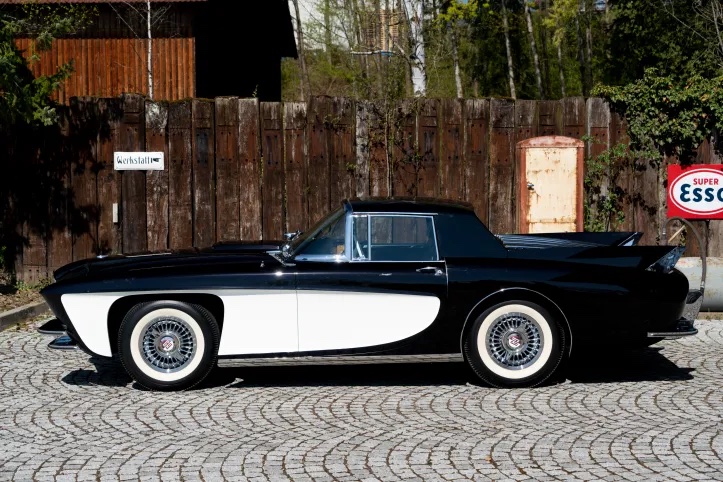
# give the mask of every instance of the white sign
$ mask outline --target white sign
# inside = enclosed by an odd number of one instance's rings
[[[670,165],[668,169],[669,188],[668,193],[668,207],[669,217],[677,216],[692,219],[723,219],[723,165],[695,165],[685,169],[678,165]]]
[[[163,152],[114,152],[114,170],[164,170],[165,166]]]

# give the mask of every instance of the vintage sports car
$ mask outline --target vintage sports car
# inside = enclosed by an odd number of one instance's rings
[[[64,347],[76,345],[94,356],[119,358],[130,376],[145,387],[161,390],[186,389],[200,382],[215,366],[240,367],[267,365],[349,364],[466,361],[483,381],[498,387],[530,387],[546,381],[572,352],[590,343],[609,343],[614,350],[622,346],[645,346],[660,340],[696,334],[692,319],[681,318],[687,303],[699,302],[700,292],[689,292],[688,279],[673,267],[685,248],[636,245],[641,233],[566,233],[535,235],[493,235],[466,203],[435,200],[385,200],[345,200],[341,206],[306,232],[289,234],[286,244],[220,243],[208,248],[152,254],[114,256],[75,262],[54,272],[55,282],[41,292],[69,337],[57,343]]]

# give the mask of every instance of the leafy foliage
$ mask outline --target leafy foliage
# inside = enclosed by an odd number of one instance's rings
[[[711,132],[723,130],[723,77],[707,78],[696,74],[683,83],[670,76],[662,75],[655,69],[647,69],[642,79],[621,87],[597,86],[592,93],[607,98],[615,109],[624,114],[628,124],[628,132],[631,138],[631,146],[641,157],[649,159],[659,159],[661,153],[678,156],[682,162],[688,162],[694,158],[697,148]]]
[[[620,143],[596,156],[586,159],[585,166],[584,189],[584,231],[603,232],[616,230],[625,220],[624,203],[631,196],[618,184],[621,174],[631,171],[635,162],[628,145]]]
[[[72,64],[61,65],[54,74],[34,77],[31,70],[33,64],[39,61],[39,54],[50,49],[55,38],[76,32],[84,27],[95,15],[95,9],[87,6],[70,4],[54,5],[26,3],[17,8],[4,8],[0,10],[0,125],[10,125],[20,123],[30,124],[51,125],[57,121],[57,112],[50,97],[73,72]],[[32,39],[32,49],[24,54],[18,49],[15,39],[20,36],[26,36]]]

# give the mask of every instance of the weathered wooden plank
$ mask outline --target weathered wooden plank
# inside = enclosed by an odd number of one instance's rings
[[[49,150],[60,155],[54,156],[44,162],[53,163],[50,167],[55,173],[57,185],[55,192],[51,193],[49,205],[50,215],[50,229],[48,243],[48,253],[47,260],[49,273],[73,261],[72,238],[70,226],[70,198],[71,164],[72,158],[64,154],[72,151],[70,147],[72,140],[70,130],[71,114],[68,108],[58,108],[59,124],[54,136],[46,139]]]
[[[490,137],[490,169],[489,226],[493,233],[512,233],[515,229],[515,201],[514,197],[515,175],[515,151],[514,112],[515,104],[512,100],[492,99],[490,103],[491,128]]]
[[[169,152],[168,174],[169,178],[169,211],[170,215],[169,232],[169,247],[173,249],[191,247],[194,241],[192,178],[193,174],[192,131],[192,106],[191,101],[174,102],[169,105],[168,122]]]
[[[169,249],[169,156],[167,132],[168,120],[168,104],[147,101],[145,106],[146,148],[147,152],[163,152],[167,164],[165,169],[161,171],[148,171],[146,179],[147,214],[147,225],[148,247],[149,251],[161,251]]]
[[[435,198],[439,196],[440,158],[440,150],[439,117],[440,111],[438,99],[422,99],[420,103],[417,124],[418,128],[417,139],[420,158],[417,175],[417,196]]]
[[[72,144],[74,153],[71,174],[71,184],[73,192],[73,205],[71,211],[71,222],[73,253],[73,259],[77,260],[90,258],[96,254],[97,226],[97,190],[95,164],[97,145],[98,122],[97,115],[97,105],[93,99],[85,97],[76,97],[71,100],[71,113],[73,120],[71,127]]]
[[[309,224],[314,224],[329,212],[331,208],[330,199],[330,167],[328,153],[328,140],[326,120],[331,112],[331,100],[326,97],[312,97],[310,101],[308,119],[309,165],[309,191],[308,195],[309,203]]]
[[[308,215],[308,199],[306,194],[308,185],[307,171],[308,161],[307,140],[306,136],[307,130],[307,105],[303,103],[284,103],[284,130],[287,215],[286,231],[306,230],[309,226]]]
[[[515,142],[520,142],[520,141],[538,136],[538,121],[539,117],[538,110],[538,101],[530,100],[517,100],[515,103],[515,123],[516,133]]]
[[[122,176],[122,225],[123,253],[147,252],[146,180],[146,173],[142,171],[125,171]],[[145,129],[144,125],[145,117],[145,102],[142,96],[134,94],[126,94],[122,96],[123,108],[123,116],[121,120],[118,150],[126,152],[135,152],[142,151],[145,147]]]
[[[215,104],[208,100],[193,99],[192,103],[193,175],[193,245],[199,247],[211,246],[215,241],[216,204],[214,176],[215,172],[214,111]]]
[[[356,169],[355,173],[356,187],[355,194],[357,198],[365,198],[369,196],[370,188],[370,155],[371,151],[370,128],[370,110],[372,107],[370,101],[358,101],[356,107],[356,142]]]
[[[284,218],[284,185],[285,181],[284,170],[283,146],[282,109],[280,103],[261,102],[261,128],[263,167],[262,203],[263,207],[263,240],[281,240],[285,229]]]
[[[601,98],[589,98],[586,105],[587,121],[586,123],[587,129],[586,133],[590,140],[588,142],[588,156],[593,157],[598,156],[610,147],[610,138],[611,116],[610,105]]]
[[[216,231],[216,240],[221,241],[239,239],[241,234],[240,219],[240,197],[241,183],[250,182],[241,178],[239,153],[239,99],[234,97],[220,97],[215,99],[216,145]]]
[[[416,130],[416,124],[418,107],[414,101],[404,100],[398,104],[395,111],[390,114],[392,124],[391,129],[392,140],[393,140],[391,169],[393,178],[392,183],[392,195],[396,197],[416,197],[418,193],[417,174],[419,163]]]
[[[490,102],[485,99],[471,99],[464,101],[464,149],[466,161],[466,172],[465,199],[474,206],[476,214],[483,222],[488,223],[489,219],[489,148],[490,138],[489,116]]]
[[[440,195],[446,199],[462,200],[466,198],[465,159],[463,113],[463,105],[460,99],[446,99],[442,101],[441,110],[442,114],[441,129],[440,183]]]
[[[563,116],[563,135],[577,139],[582,139],[586,132],[585,126],[586,122],[586,112],[585,99],[582,97],[570,97],[561,100]]]
[[[116,217],[114,213],[120,216],[121,196],[121,174],[114,170],[113,154],[116,147],[120,145],[120,118],[122,114],[122,108],[120,99],[99,99],[99,113],[101,121],[101,128],[98,134],[98,170],[97,177],[99,212],[98,236],[99,252],[103,254],[118,254],[122,252],[122,237],[120,217]]]
[[[262,240],[262,199],[261,176],[260,130],[259,113],[259,105],[257,99],[242,99],[237,102],[238,110],[238,138],[237,155],[240,161],[239,172],[240,191],[239,195],[240,209],[240,233],[241,239],[250,240]]]
[[[620,173],[617,179],[616,186],[616,193],[621,199],[624,219],[622,223],[618,228],[622,231],[632,231],[636,230],[634,213],[634,199],[635,195],[634,188],[634,162],[631,160],[620,167]],[[629,145],[630,140],[627,134],[627,125],[624,118],[617,113],[611,113],[610,132],[610,146],[614,147],[619,144]]]
[[[659,244],[659,225],[656,221],[659,209],[658,200],[658,183],[660,182],[656,165],[646,161],[639,161],[636,168],[633,183],[634,191],[636,195],[634,203],[634,216],[636,229],[645,232],[639,244],[650,245],[654,245]]]
[[[585,144],[588,159],[595,160],[610,147],[610,131],[611,115],[609,105],[602,98],[588,98],[586,104],[586,134],[587,140]],[[585,193],[591,204],[589,208],[589,215],[603,223],[614,222],[608,213],[599,211],[598,207],[610,194],[615,195],[615,190],[611,193],[609,187],[611,171],[609,169],[599,176],[599,184],[593,187],[591,192]]]
[[[355,197],[356,187],[355,175],[356,171],[355,127],[356,121],[355,104],[351,99],[343,98],[334,98],[331,103],[331,114],[327,122],[327,146],[329,150],[330,170],[330,200],[331,208],[335,209],[340,206],[343,199]]]
[[[391,194],[390,177],[389,155],[387,139],[388,139],[386,123],[387,119],[384,108],[384,103],[379,101],[373,101],[368,104],[368,127],[369,145],[370,195],[373,197],[387,197]]]

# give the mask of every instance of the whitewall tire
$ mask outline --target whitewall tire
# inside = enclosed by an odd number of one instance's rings
[[[501,303],[489,308],[476,318],[466,336],[464,345],[465,357],[476,374],[485,382],[495,387],[531,387],[541,384],[550,377],[560,363],[564,350],[565,341],[564,330],[545,308],[531,302],[518,300]]]
[[[143,386],[156,390],[169,390],[188,389],[203,380],[213,367],[218,352],[219,336],[218,324],[212,315],[203,307],[175,301],[156,301],[136,305],[128,312],[121,323],[118,341],[118,349],[122,363],[130,376]]]

